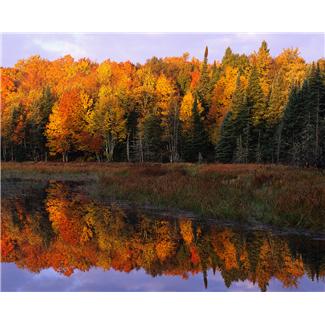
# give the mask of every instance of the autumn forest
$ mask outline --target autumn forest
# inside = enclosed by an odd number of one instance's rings
[[[258,50],[248,55],[234,53],[228,46],[220,63],[209,56],[208,48],[202,49],[202,60],[191,58],[187,52],[180,57],[150,58],[143,64],[107,60],[99,64],[86,58],[75,61],[70,55],[51,61],[35,56],[17,62],[13,68],[1,68],[1,119],[2,123],[1,156],[4,161],[116,161],[139,162],[179,162],[270,163],[325,167],[325,60],[320,58],[317,62],[307,63],[300,55],[298,49],[285,49],[275,57],[271,56],[267,43],[263,41]]]

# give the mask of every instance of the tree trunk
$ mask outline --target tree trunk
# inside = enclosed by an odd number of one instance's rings
[[[116,145],[115,140],[111,139],[109,139],[107,140],[108,146],[107,159],[109,162],[113,161],[113,158],[115,146]]]
[[[315,161],[317,165],[319,153],[319,96],[319,88],[318,90],[317,107],[316,114],[316,118],[315,135],[315,152],[314,157],[315,155]]]
[[[62,155],[63,161],[64,162],[68,162],[68,152],[64,152]]]
[[[127,138],[126,151],[127,157],[127,161],[130,162],[130,143],[129,145],[130,137],[130,133],[128,133]]]
[[[108,160],[109,154],[109,149],[107,139],[105,142],[105,154],[106,160]]]
[[[144,158],[143,147],[141,134],[139,139],[140,145],[140,149],[139,147],[140,153],[140,163],[143,163],[144,162]]]
[[[3,160],[6,161],[7,159],[7,152],[6,148],[7,150],[6,144],[4,144],[3,149]]]
[[[279,128],[278,135],[277,150],[277,158],[276,156],[277,161],[275,162],[279,163],[280,161],[280,151],[281,147],[282,135],[282,123]]]

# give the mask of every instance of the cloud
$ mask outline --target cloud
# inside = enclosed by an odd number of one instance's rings
[[[44,39],[38,38],[33,40],[34,45],[38,46],[38,47],[44,51],[57,55],[63,56],[69,54],[75,58],[81,58],[87,56],[87,52],[84,47],[80,44],[77,43],[78,39],[76,38],[72,41],[68,40],[64,40]]]

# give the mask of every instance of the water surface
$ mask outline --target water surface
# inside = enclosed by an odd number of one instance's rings
[[[277,232],[269,230],[253,230],[246,227],[221,225],[214,222],[198,220],[185,213],[160,212],[150,209],[132,206],[89,195],[86,184],[54,181],[41,183],[15,181],[2,183],[2,220],[1,229],[2,235],[1,291],[8,291],[325,291],[325,240],[304,235]]]

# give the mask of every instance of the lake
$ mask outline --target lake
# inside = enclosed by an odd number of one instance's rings
[[[259,227],[252,228],[241,225],[220,224],[214,221],[195,218],[192,214],[180,211],[171,211],[138,206],[97,196],[87,190],[87,184],[79,182],[49,181],[23,181],[18,179],[2,182],[1,223],[2,254],[1,267],[1,291],[227,291],[325,291],[325,235],[310,235],[286,231],[286,232]]]

